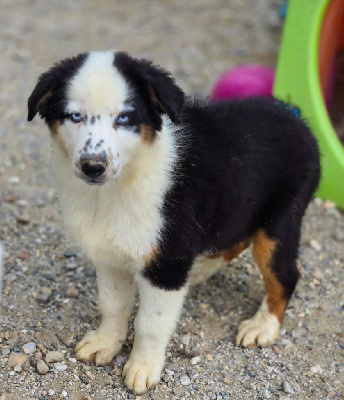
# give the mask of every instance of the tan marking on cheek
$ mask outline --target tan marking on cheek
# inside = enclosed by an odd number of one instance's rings
[[[258,230],[253,237],[253,258],[258,265],[263,276],[267,298],[266,300],[269,312],[277,317],[277,318],[281,323],[287,303],[284,293],[283,287],[276,276],[272,268],[273,256],[278,245],[278,242],[268,237],[263,230]]]
[[[140,129],[141,136],[141,140],[143,144],[150,145],[153,143],[154,139],[154,132],[152,128],[152,127],[147,124],[141,124]]]
[[[110,165],[114,165],[114,156],[110,147],[108,147],[108,155],[109,153],[108,162],[109,160],[108,164]]]
[[[236,244],[230,248],[222,251],[210,254],[207,257],[211,259],[222,257],[223,257],[226,262],[228,263],[234,259],[235,258],[250,245],[250,240],[245,240]]]
[[[157,248],[152,248],[152,249],[148,255],[146,256],[145,257],[144,263],[144,267],[148,267],[151,263],[152,262],[156,259],[159,254],[159,249]]]
[[[61,121],[59,120],[58,119],[50,129],[50,132],[54,141],[58,144],[59,147],[62,152],[66,157],[67,158],[69,158],[69,153],[66,145],[65,142],[59,133],[59,129],[61,125]]]

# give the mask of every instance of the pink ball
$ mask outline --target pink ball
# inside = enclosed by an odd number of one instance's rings
[[[222,100],[226,100],[238,97],[260,96],[273,97],[272,93],[275,73],[272,68],[256,64],[252,64],[250,65],[245,65],[236,67],[226,71],[218,80],[215,85],[210,98],[213,101]]]

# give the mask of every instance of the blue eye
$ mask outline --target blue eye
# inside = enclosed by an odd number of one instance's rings
[[[122,124],[123,125],[128,123],[130,119],[128,115],[120,115],[117,119],[117,123],[120,124]]]
[[[75,112],[71,113],[69,117],[70,117],[70,118],[73,122],[78,123],[82,121],[82,114],[78,112]]]

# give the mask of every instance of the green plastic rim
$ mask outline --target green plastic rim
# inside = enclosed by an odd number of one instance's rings
[[[344,209],[344,149],[335,132],[328,115],[321,90],[319,75],[318,55],[319,49],[319,41],[322,24],[327,7],[331,0],[290,0],[284,30],[278,63],[274,88],[274,96],[301,109],[301,117],[306,120],[318,141],[321,153],[322,177],[316,196],[332,201],[339,207]]]

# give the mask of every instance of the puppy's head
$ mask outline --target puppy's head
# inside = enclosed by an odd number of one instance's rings
[[[69,162],[75,175],[90,184],[102,184],[118,176],[123,168],[135,160],[135,156],[143,151],[145,147],[153,145],[163,124],[162,114],[167,114],[173,123],[178,124],[184,101],[184,94],[168,72],[146,60],[135,59],[122,52],[93,52],[80,54],[73,58],[66,59],[56,64],[48,71],[41,75],[28,101],[28,120],[31,121],[38,112],[49,127],[54,141]]]

